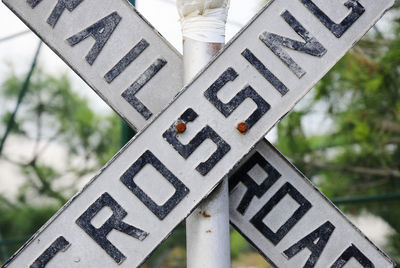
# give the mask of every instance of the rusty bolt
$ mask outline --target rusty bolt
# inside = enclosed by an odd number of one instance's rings
[[[242,122],[238,124],[237,127],[238,131],[243,134],[248,130],[248,127],[246,123],[244,122]]]
[[[180,123],[176,124],[176,131],[179,133],[184,133],[186,130],[186,124],[183,122],[178,122]]]

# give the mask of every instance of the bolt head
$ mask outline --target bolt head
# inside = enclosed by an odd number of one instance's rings
[[[241,133],[243,134],[247,132],[248,128],[247,124],[244,122],[242,122],[237,125],[237,130]]]

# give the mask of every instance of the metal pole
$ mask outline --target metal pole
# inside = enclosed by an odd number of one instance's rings
[[[229,208],[228,187],[227,177],[210,195],[206,200],[202,202],[199,206],[186,220],[187,265],[188,268],[230,268]],[[183,44],[184,78],[184,83],[187,84],[209,61],[223,45],[225,43],[201,40],[203,41],[199,41],[184,37]],[[178,10],[182,11],[182,6],[185,2],[190,4],[194,2],[184,0],[182,1],[177,1]],[[193,1],[199,5],[206,1]],[[208,3],[213,2],[219,2],[215,6],[224,1],[208,1]],[[180,16],[184,18],[180,11]]]

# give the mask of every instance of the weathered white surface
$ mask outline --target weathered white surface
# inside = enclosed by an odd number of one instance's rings
[[[112,231],[108,238],[128,258],[119,266],[130,267],[139,265],[171,231],[215,186],[250,150],[281,117],[292,108],[295,104],[344,54],[373,24],[393,2],[389,0],[376,2],[371,0],[360,1],[367,10],[341,38],[335,38],[299,1],[291,1],[289,6],[286,0],[274,0],[250,24],[201,75],[154,121],[131,141],[95,178],[89,185],[68,204],[11,260],[10,267],[25,267],[32,263],[58,236],[63,235],[70,243],[70,247],[64,252],[58,253],[49,263],[49,267],[85,267],[96,266],[113,267],[117,265],[75,222],[101,194],[108,192],[128,213],[123,221],[150,233],[142,242],[119,232]],[[151,151],[174,175],[186,185],[190,192],[162,221],[156,217],[143,204],[118,178],[147,150]],[[287,9],[328,51],[321,57],[314,57],[306,54],[288,51],[306,73],[300,79],[258,39],[259,35],[267,31],[289,37],[293,39],[300,39],[280,16]],[[213,143],[207,140],[185,161],[161,135],[189,108],[191,108],[200,116],[188,125],[188,130],[178,138],[186,145],[204,126],[208,125],[231,146],[230,151],[204,176],[195,170],[199,163],[206,160],[217,149]],[[253,102],[247,99],[232,114],[226,118],[202,95],[228,67],[234,68],[239,75],[235,80],[226,84],[218,95],[223,102],[227,102],[247,85],[255,89],[259,95],[271,105],[269,111],[257,121],[253,127],[244,135],[235,130],[237,123],[246,119],[256,108]],[[146,166],[134,179],[147,194],[160,204],[169,199],[174,192],[173,188],[151,166]],[[288,87],[289,91],[283,96],[262,77],[241,55],[247,47]],[[340,9],[341,3],[325,2],[320,0],[315,2],[324,7],[324,12],[346,15],[346,9]],[[91,223],[99,227],[107,218],[107,214],[100,219],[96,219]]]
[[[33,8],[24,0],[2,1],[14,12],[86,82],[92,89],[135,129],[142,129],[178,92],[181,88],[182,82],[182,62],[181,55],[150,25],[140,15],[127,0],[86,0],[82,2],[71,12],[65,9],[54,28],[47,23],[48,18],[59,0],[44,0]],[[113,12],[117,13],[122,18],[92,66],[84,59],[96,41],[89,37],[73,47],[68,44],[67,39],[92,25]],[[144,85],[136,95],[141,102],[154,114],[147,120],[130,105],[121,95],[157,58],[164,58],[167,63],[148,83]],[[104,78],[105,74],[113,68],[141,39],[145,39],[149,45],[114,81],[108,84]],[[162,85],[162,89],[158,88]]]
[[[328,237],[327,243],[322,246],[320,255],[316,257],[315,267],[331,267],[346,249],[352,245],[356,246],[375,267],[394,267],[389,258],[374,245],[327,199],[313,186],[309,180],[305,177],[268,142],[264,140],[258,144],[253,153],[259,153],[265,161],[269,163],[281,176],[267,189],[261,186],[259,187],[267,191],[260,197],[254,196],[243,215],[238,208],[246,192],[254,194],[255,193],[241,182],[231,189],[230,196],[230,222],[267,258],[275,267],[303,267],[311,255],[311,251],[306,247],[291,258],[287,258],[283,252],[327,222],[331,223],[334,227],[333,231]],[[287,183],[293,186],[311,205],[308,211],[295,223],[291,229],[284,231],[284,237],[275,245],[250,221],[272,198]],[[289,194],[285,194],[284,198],[274,205],[271,211],[263,217],[263,224],[276,233],[279,228],[284,225],[287,220],[293,216],[295,212],[300,206]],[[258,186],[272,179],[273,175],[265,172],[255,161],[247,174]],[[345,267],[363,267],[352,258]],[[317,244],[318,240],[314,239],[313,243]],[[319,239],[324,240],[320,234]]]

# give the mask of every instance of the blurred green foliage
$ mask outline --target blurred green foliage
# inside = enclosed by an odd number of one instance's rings
[[[28,240],[29,236],[34,233],[58,210],[58,206],[54,205],[39,206],[27,204],[12,204],[0,198],[0,220],[1,240],[9,243],[0,246],[4,252],[2,253],[6,256],[10,256],[16,252],[26,240]],[[1,257],[0,265],[4,260]]]
[[[71,89],[71,84],[67,77],[63,75],[56,77],[43,73],[40,69],[35,71],[17,117],[12,133],[21,138],[32,141],[34,148],[32,154],[27,153],[26,160],[22,161],[13,159],[4,154],[2,158],[21,168],[26,178],[26,183],[21,189],[18,201],[25,202],[27,192],[33,190],[35,194],[52,199],[60,205],[65,203],[75,189],[73,188],[74,184],[69,185],[64,189],[55,189],[55,185],[61,176],[60,171],[42,161],[43,155],[50,146],[56,144],[67,150],[67,156],[65,160],[66,167],[63,171],[74,175],[76,179],[96,170],[112,157],[119,148],[120,136],[120,124],[117,116],[101,115],[97,114],[88,106],[88,102]],[[11,103],[15,102],[24,79],[12,73],[2,85],[2,98]],[[3,116],[2,122],[6,122],[10,116],[10,112],[6,111]],[[76,156],[83,160],[79,164],[73,163]]]
[[[17,168],[24,177],[24,183],[20,186],[17,197],[6,198],[0,195],[0,240],[7,240],[23,239],[18,243],[10,244],[6,247],[0,245],[1,261],[4,261],[4,255],[9,256],[17,250],[28,235],[33,235],[77,190],[77,185],[82,177],[96,171],[118,151],[120,144],[120,138],[121,124],[116,115],[100,115],[88,106],[88,101],[72,90],[70,80],[64,75],[56,77],[45,73],[37,68],[31,79],[28,90],[24,98],[11,133],[14,137],[31,143],[33,149],[26,149],[23,158],[3,152],[1,160],[7,162]],[[25,77],[11,73],[1,86],[0,94],[3,102],[10,104],[15,103]],[[67,152],[59,159],[64,162],[59,165],[51,164],[43,160],[44,156],[51,146],[56,146]],[[12,104],[9,110],[3,111],[1,121],[4,127],[10,118]],[[7,178],[2,174],[2,180],[11,180],[14,178]]]

